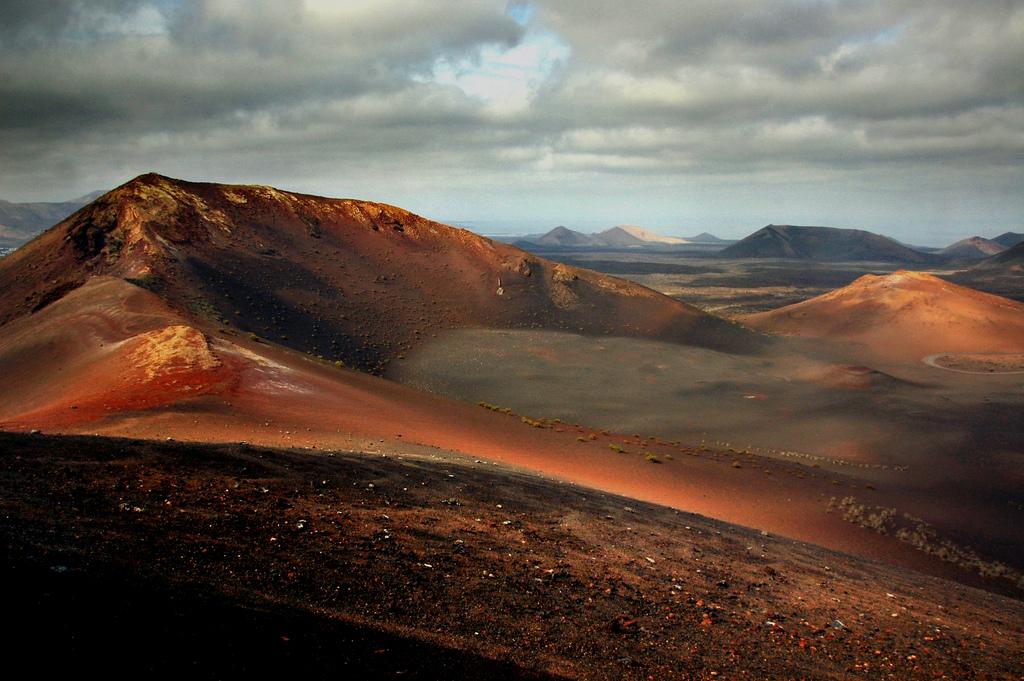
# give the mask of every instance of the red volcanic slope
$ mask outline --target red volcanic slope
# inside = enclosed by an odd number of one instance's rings
[[[437,397],[252,338],[245,334],[183,317],[152,292],[113,277],[97,277],[38,312],[0,326],[0,367],[5,379],[5,393],[0,402],[0,429],[110,435],[215,442],[237,442],[306,448],[387,451],[418,444],[520,466],[565,479],[810,541],[821,545],[917,567],[949,571],[891,538],[869,532],[851,532],[840,517],[824,512],[824,500],[837,493],[831,479],[845,479],[841,474],[806,474],[798,465],[746,458],[742,469],[731,466],[736,455],[688,449],[565,425],[537,429],[520,418]],[[647,451],[662,458],[657,466],[644,459]],[[880,504],[885,498],[881,488],[875,495]]]
[[[266,188],[187,185],[150,175],[123,186],[54,228],[0,264],[0,372],[6,383],[0,402],[0,429],[239,442],[314,448],[394,449],[401,443],[419,444],[526,467],[554,476],[905,565],[952,570],[888,537],[869,532],[852,533],[841,518],[824,512],[823,500],[836,493],[832,479],[857,484],[841,475],[806,475],[795,465],[754,458],[740,468],[731,466],[733,455],[675,447],[570,427],[533,428],[515,417],[449,401],[332,364],[337,355],[374,368],[430,330],[468,324],[531,325],[659,337],[731,347],[755,347],[761,340],[757,335],[632,284],[552,263],[386,206],[288,195]],[[338,348],[326,361],[296,351],[323,347]],[[239,328],[279,334],[280,345]],[[655,466],[644,458],[647,451],[664,458]]]
[[[754,333],[638,285],[604,275],[550,262],[518,249],[378,203],[324,198],[279,191],[268,187],[191,183],[146,174],[100,198],[0,262],[0,325],[41,308],[98,274],[126,278],[154,291],[184,316],[222,323],[296,349],[377,373],[425,336],[449,328],[471,327],[556,329],[579,333],[642,336],[733,351],[750,351],[763,341]]]
[[[950,283],[932,275],[918,272],[900,271],[890,275],[866,275],[847,286],[809,300],[767,312],[746,316],[743,321],[757,329],[791,335],[799,335],[863,343],[877,356],[895,359],[918,359],[928,354],[946,352],[1024,352],[1024,304]]]

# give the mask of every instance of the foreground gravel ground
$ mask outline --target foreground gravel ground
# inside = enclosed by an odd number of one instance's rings
[[[1024,603],[979,590],[679,512],[553,481],[471,459],[417,448],[387,453],[306,453],[249,447],[0,434],[0,544],[4,552],[3,600],[15,633],[4,640],[4,663],[46,677],[56,673],[113,672],[159,677],[217,678],[279,674],[317,678],[710,678],[1024,678]],[[53,654],[38,655],[40,642]]]

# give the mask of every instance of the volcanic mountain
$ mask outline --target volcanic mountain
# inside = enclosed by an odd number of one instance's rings
[[[1024,233],[1017,233],[1008,231],[990,240],[1008,248],[1012,247],[1024,241]]]
[[[1017,273],[1024,271],[1024,242],[1021,242],[1003,251],[985,259],[976,265],[974,269],[983,270],[994,270],[999,269]]]
[[[849,285],[815,298],[767,312],[746,316],[743,321],[754,328],[777,333],[857,342],[866,345],[873,355],[890,359],[917,359],[933,353],[1024,353],[1024,304],[950,283],[932,275],[918,272],[899,271],[889,275],[864,275]]]
[[[618,225],[594,235],[609,246],[617,246],[632,247],[658,244],[665,245],[681,245],[687,243],[686,240],[675,237],[664,236],[635,225]]]
[[[551,247],[587,247],[595,245],[595,239],[593,235],[588,235],[568,228],[564,226],[558,226],[545,234],[533,237],[527,237],[525,243]]]
[[[968,268],[950,274],[946,278],[955,283],[1024,302],[1024,249],[1024,242],[1021,242],[985,259],[978,261]]]
[[[768,258],[801,259],[820,261],[856,261],[920,263],[929,261],[929,257],[890,238],[862,230],[809,226],[767,225],[742,240],[723,249],[718,255],[728,258]]]
[[[936,253],[942,257],[953,260],[978,260],[987,258],[1006,250],[1007,246],[996,241],[976,236],[958,241]]]
[[[351,200],[328,199],[259,187],[192,183],[146,174],[104,195],[0,262],[0,326],[39,310],[92,279],[107,275],[157,293],[164,303],[184,317],[237,329],[316,356],[377,373],[420,339],[445,329],[467,327],[556,329],[579,333],[641,336],[739,351],[755,348],[761,340],[754,333],[638,285],[623,280],[552,262],[460,229],[433,222],[391,205]]]
[[[708,232],[703,232],[697,235],[683,238],[687,242],[695,243],[716,244],[727,243],[730,241],[728,240],[720,238],[715,235]]]

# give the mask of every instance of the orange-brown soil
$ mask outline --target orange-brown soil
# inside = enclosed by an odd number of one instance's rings
[[[1024,304],[959,286],[925,273],[900,271],[890,275],[865,275],[850,285],[812,299],[767,312],[744,316],[741,321],[755,328],[776,333],[854,342],[862,345],[870,355],[887,360],[917,360],[934,353],[1010,353],[1024,351]]]
[[[299,675],[308,678],[846,679],[1019,679],[1023,674],[1024,606],[1016,600],[661,507],[409,446],[388,453],[283,451],[250,447],[0,434],[0,539],[5,553],[3,591],[6,616],[18,624],[6,638],[6,662],[45,676],[118,672],[167,678]],[[38,655],[40,640],[60,654]]]

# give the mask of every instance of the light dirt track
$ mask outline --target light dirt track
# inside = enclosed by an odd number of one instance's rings
[[[962,374],[977,375],[1011,375],[1024,374],[1024,370],[994,371],[974,371],[944,366],[938,363],[938,360],[944,357],[955,356],[960,353],[935,353],[922,358],[922,362],[926,365],[935,368]]]

